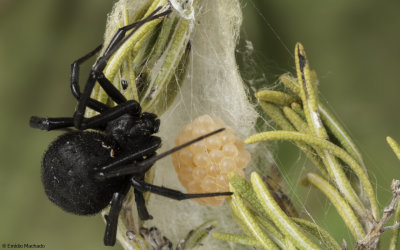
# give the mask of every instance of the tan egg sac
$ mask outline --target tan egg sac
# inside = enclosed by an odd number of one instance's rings
[[[244,149],[244,142],[235,136],[233,131],[230,127],[226,126],[220,118],[213,118],[208,115],[204,115],[195,119],[192,123],[185,125],[175,139],[175,145],[180,145],[202,135],[216,130],[220,128],[226,128],[226,130],[196,143],[177,152],[172,155],[172,160],[180,181],[189,193],[204,193],[229,191],[227,175],[231,172],[236,172],[239,176],[244,176],[243,170],[250,161],[250,153]],[[196,199],[192,199],[202,205],[219,206],[227,196],[221,196],[215,197]]]

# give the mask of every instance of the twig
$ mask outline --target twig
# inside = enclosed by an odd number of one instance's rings
[[[400,180],[393,180],[391,185],[391,189],[393,194],[393,198],[389,206],[385,208],[382,217],[379,221],[375,223],[369,232],[363,240],[357,242],[357,244],[354,249],[356,250],[371,249],[376,249],[378,244],[380,235],[386,230],[391,230],[399,226],[398,222],[391,226],[384,226],[392,215],[394,214],[396,207],[400,199]]]

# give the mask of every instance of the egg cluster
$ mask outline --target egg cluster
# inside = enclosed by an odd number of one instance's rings
[[[192,123],[185,125],[175,139],[175,145],[180,145],[193,139],[205,134],[216,130],[220,128],[227,128],[223,132],[216,134],[189,146],[173,154],[172,159],[174,165],[180,181],[189,193],[198,193],[223,192],[229,190],[227,175],[231,172],[236,172],[239,176],[244,176],[243,170],[250,160],[250,153],[244,149],[244,142],[234,135],[233,130],[224,124],[220,118],[213,118],[208,115],[204,115],[195,119]],[[202,205],[219,206],[227,196],[221,196],[215,197],[196,199],[192,199]]]

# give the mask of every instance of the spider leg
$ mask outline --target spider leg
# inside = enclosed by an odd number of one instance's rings
[[[161,139],[158,137],[152,136],[145,146],[147,146],[143,149],[134,153],[118,158],[111,162],[98,168],[95,178],[102,179],[106,179],[105,174],[110,173],[108,172],[115,173],[112,171],[118,171],[121,167],[122,169],[127,168],[136,168],[136,164],[130,163],[143,158],[143,156],[148,156],[152,154],[160,147],[161,143]],[[139,169],[139,170],[136,174],[140,173],[144,173],[143,169]],[[118,174],[113,174],[112,177],[119,176]]]
[[[119,43],[122,41],[126,34],[126,32],[134,28],[138,29],[141,26],[145,23],[149,21],[154,19],[154,15],[158,10],[159,12],[160,7],[159,7],[149,15],[149,16],[142,20],[119,28],[111,40],[109,44],[104,53],[104,56],[108,58],[119,48],[122,43]]]
[[[83,123],[84,117],[84,113],[86,108],[89,104],[91,98],[90,97],[92,91],[97,80],[105,91],[111,98],[115,102],[119,104],[126,103],[126,99],[110,81],[106,78],[102,72],[107,63],[107,61],[102,57],[100,57],[91,71],[83,92],[79,100],[78,106],[74,114],[74,126],[79,129],[84,129]],[[111,109],[107,109],[108,112]]]
[[[108,122],[117,118],[127,113],[135,115],[140,115],[141,111],[140,104],[133,100],[131,100],[124,103],[114,107],[110,108],[95,116],[90,118],[83,118],[80,126],[78,127],[74,125],[76,121],[76,117],[70,118],[66,117],[56,118],[45,118],[34,116],[30,117],[30,127],[39,129],[44,130],[52,130],[70,127],[74,126],[77,128],[82,130],[90,128],[98,129],[103,130],[105,126]]]
[[[149,220],[154,218],[149,214],[149,213],[146,206],[144,197],[142,192],[138,191],[139,190],[134,189],[135,200],[138,213],[140,219],[143,220]]]
[[[74,126],[78,129],[82,129],[82,122],[84,119],[84,113],[86,108],[88,104],[88,100],[90,99],[90,95],[92,91],[96,81],[95,76],[92,71],[94,70],[92,70],[87,81],[82,94],[79,99],[78,105],[74,114],[73,118],[74,122]]]
[[[48,131],[52,130],[65,128],[74,126],[73,125],[73,120],[74,119],[65,117],[55,118],[43,118],[35,116],[32,116],[29,123],[30,127]]]
[[[126,185],[121,191],[114,193],[111,202],[110,207],[109,214],[105,216],[106,222],[106,228],[104,236],[104,245],[108,246],[112,246],[115,245],[116,240],[116,236],[118,223],[118,219],[122,206],[124,200],[126,195],[129,190],[130,186]]]
[[[153,185],[145,182],[134,177],[131,178],[131,183],[133,187],[137,190],[141,192],[149,192],[177,200],[181,200],[197,198],[211,197],[220,196],[229,196],[233,194],[232,192],[226,192],[204,193],[183,193],[177,190],[171,189],[165,187]]]
[[[116,103],[119,104],[126,102],[127,100],[119,90],[113,85],[111,81],[107,79],[102,71],[98,71],[95,69],[93,69],[93,75],[94,73],[96,79],[100,85],[111,99]],[[105,59],[101,58],[100,58],[98,62],[101,63]]]
[[[79,100],[78,106],[74,114],[74,126],[79,129],[81,129],[82,122],[84,118],[84,112],[87,106],[89,106],[90,100],[90,95],[92,91],[96,81],[98,81],[102,87],[114,102],[118,103],[118,104],[126,102],[126,99],[104,75],[103,73],[102,73],[108,62],[108,60],[118,49],[139,27],[148,22],[153,20],[164,16],[170,13],[172,10],[168,10],[162,13],[154,15],[159,11],[161,7],[159,7],[152,13],[149,16],[135,24],[128,25],[119,29],[112,39],[105,52],[103,56],[98,59],[96,63],[93,67],[91,71],[83,92]],[[127,30],[135,28],[128,36],[125,36]]]
[[[79,101],[81,94],[79,84],[79,78],[80,64],[81,64],[86,61],[100,51],[103,45],[99,45],[93,50],[84,56],[76,60],[71,64],[70,81],[70,85],[71,91],[74,97]],[[103,103],[100,102],[91,98],[89,98],[87,106],[92,109],[100,113],[108,109],[108,106]]]
[[[113,37],[111,41],[106,50],[101,58],[99,58],[92,70],[92,72],[101,86],[110,97],[113,101],[119,104],[126,102],[126,99],[117,88],[113,85],[111,81],[106,78],[103,72],[108,60],[123,43],[144,24],[153,20],[164,16],[170,14],[171,10],[166,11],[157,15],[154,15],[163,7],[159,7],[150,14],[150,15],[145,18],[144,19],[134,23],[120,28]],[[125,37],[127,31],[131,30],[129,29],[134,29],[131,34]]]
[[[126,102],[114,107],[110,108],[102,113],[90,118],[84,118],[79,128],[77,129],[81,129],[96,128],[102,127],[108,123],[108,122],[113,120],[125,114],[127,114],[140,115],[141,111],[141,108],[139,103],[134,100],[130,100]],[[74,123],[76,118],[77,117],[74,117]]]
[[[113,177],[127,175],[143,173],[147,172],[156,161],[169,155],[181,149],[215,134],[223,131],[225,128],[220,129],[216,130],[207,134],[196,138],[192,140],[181,145],[175,147],[171,149],[160,154],[135,163],[129,164],[122,166],[122,164],[114,164],[112,163],[108,166],[103,168],[97,173],[96,178],[102,179],[113,178]],[[120,165],[117,169],[113,169],[112,167]],[[122,161],[125,163],[130,161]]]
[[[120,47],[130,36],[134,34],[137,29],[138,29],[144,24],[151,21],[167,15],[172,12],[170,9],[158,14],[155,14],[162,8],[161,6],[157,8],[150,14],[142,20],[136,22],[132,24],[119,28],[118,30],[112,39],[104,53],[104,56],[107,61]],[[127,36],[125,36],[127,31],[131,30],[129,29],[135,29]]]

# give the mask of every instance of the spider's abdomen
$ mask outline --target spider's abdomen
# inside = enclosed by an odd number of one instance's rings
[[[96,214],[106,207],[109,203],[112,197],[113,193],[120,190],[124,182],[121,178],[115,178],[102,181],[98,180],[93,177],[96,168],[112,160],[114,153],[114,143],[104,135],[96,132],[72,132],[64,134],[59,137],[50,145],[43,158],[42,167],[42,180],[46,194],[50,200],[63,209],[74,214],[85,215]]]

